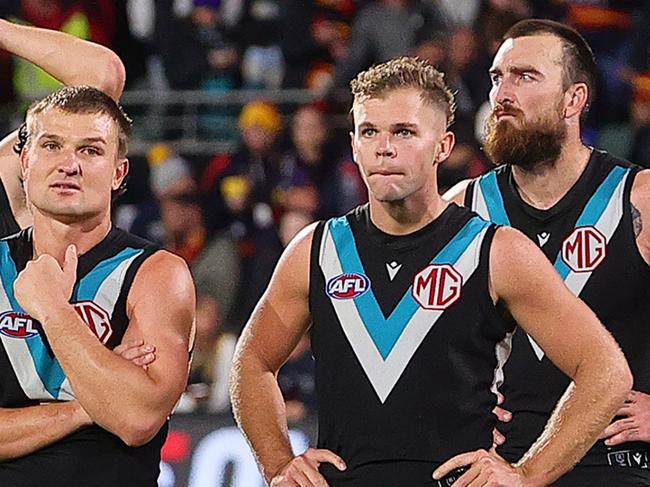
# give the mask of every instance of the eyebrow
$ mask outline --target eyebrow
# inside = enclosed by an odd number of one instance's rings
[[[418,125],[414,123],[404,122],[398,122],[390,126],[392,130],[397,130],[406,128],[413,129],[417,129]],[[374,124],[370,122],[364,122],[359,125],[359,129],[370,128],[377,128]]]
[[[506,71],[511,72],[516,74],[531,73],[540,76],[545,76],[541,72],[531,65],[520,65],[507,68]],[[492,67],[494,68],[490,68],[489,73],[490,75],[495,74],[502,74],[503,70],[497,67]]]
[[[80,139],[82,144],[88,144],[99,143],[105,145],[107,144],[106,140],[102,137],[88,137]],[[45,139],[53,140],[58,142],[62,142],[63,138],[59,135],[48,133],[42,133],[38,138],[38,140]]]

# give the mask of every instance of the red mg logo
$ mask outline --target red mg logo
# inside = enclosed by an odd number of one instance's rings
[[[577,227],[563,242],[562,247],[562,258],[567,265],[575,272],[589,272],[594,270],[604,259],[606,255],[606,239],[604,235],[593,226]]]
[[[449,264],[430,264],[417,274],[415,276],[412,288],[412,294],[415,299],[423,308],[433,310],[439,310],[446,309],[460,298],[462,285],[462,276]]]
[[[91,301],[81,301],[79,302],[73,303],[74,308],[77,313],[90,329],[99,339],[105,345],[113,332],[107,312],[102,309],[99,305]]]

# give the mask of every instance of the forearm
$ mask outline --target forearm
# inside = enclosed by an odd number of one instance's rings
[[[16,24],[0,19],[0,47],[37,65],[66,85],[89,85],[99,89],[117,100],[122,92],[125,80],[125,69],[118,56],[109,49],[98,44],[83,40],[61,32]]]
[[[547,485],[558,478],[573,467],[584,455],[594,443],[599,435],[609,423],[624,400],[632,380],[624,380],[630,374],[626,367],[611,367],[611,363],[591,363],[587,366],[581,367],[576,374],[574,380],[558,403],[541,436],[517,464],[526,472],[526,476],[532,480],[532,485]]]
[[[72,401],[68,402],[53,403],[21,408],[0,408],[0,462],[27,455],[62,439],[82,427],[90,424],[78,403]]]
[[[41,321],[51,346],[71,384],[77,399],[94,422],[123,439],[128,444],[144,443],[161,427],[170,411],[161,412],[159,393],[156,389],[156,384],[143,369],[123,359],[102,345],[82,321],[70,305],[53,310],[52,314],[44,316]]]
[[[231,381],[231,401],[235,420],[245,435],[253,451],[261,471],[267,482],[285,465],[292,459],[293,455],[289,440],[285,406],[275,375],[258,364],[238,354],[234,360]]]

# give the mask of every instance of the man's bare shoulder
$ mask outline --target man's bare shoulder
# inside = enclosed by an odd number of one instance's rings
[[[443,199],[454,202],[459,205],[464,206],[466,192],[469,185],[474,179],[465,179],[456,184],[443,194]]]

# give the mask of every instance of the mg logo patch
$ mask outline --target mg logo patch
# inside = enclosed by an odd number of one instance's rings
[[[563,261],[575,272],[590,272],[597,268],[604,259],[606,255],[606,237],[598,230],[594,226],[577,227],[563,242],[561,251]]]
[[[412,295],[422,308],[433,310],[442,310],[447,308],[459,299],[461,295],[462,283],[462,277],[451,264],[430,264],[418,273],[415,276],[412,287]]]
[[[36,336],[38,332],[34,325],[34,321],[29,315],[12,311],[8,311],[0,315],[0,333],[13,338],[26,339]]]
[[[72,303],[76,312],[103,344],[106,344],[113,332],[107,312],[95,303],[91,301],[79,301],[81,302]]]
[[[358,273],[349,273],[339,275],[330,279],[326,286],[326,291],[329,296],[335,299],[353,299],[367,292],[370,287],[370,280],[365,275]]]

